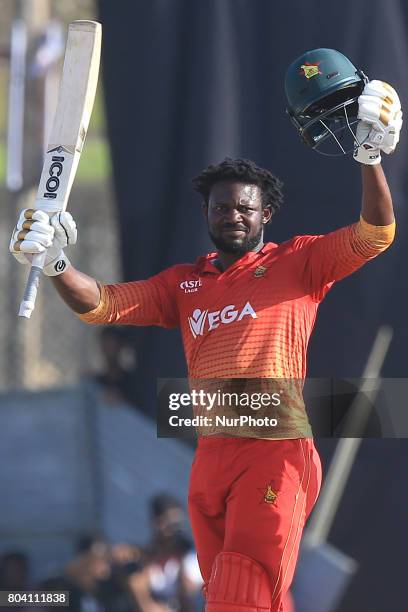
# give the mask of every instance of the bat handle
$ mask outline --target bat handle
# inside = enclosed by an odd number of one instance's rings
[[[46,251],[44,252],[33,256],[30,273],[27,281],[22,301],[21,300],[18,316],[29,319],[34,309],[40,277],[45,263]]]

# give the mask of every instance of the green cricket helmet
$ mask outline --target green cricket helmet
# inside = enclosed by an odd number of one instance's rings
[[[352,127],[358,123],[358,98],[361,94],[368,79],[365,74],[354,66],[350,60],[341,53],[333,49],[320,48],[306,52],[294,61],[287,70],[285,78],[285,90],[287,101],[287,111],[302,140],[318,152],[327,155],[343,155],[353,151],[355,137]],[[353,139],[349,146],[347,134]]]

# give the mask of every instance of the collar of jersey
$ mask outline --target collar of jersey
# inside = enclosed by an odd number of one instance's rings
[[[243,266],[258,260],[269,253],[274,249],[278,247],[277,243],[268,242],[265,243],[260,251],[255,252],[251,251],[245,254],[233,264],[227,268],[226,272],[241,266]],[[196,262],[196,269],[199,274],[203,274],[205,273],[215,275],[219,275],[223,273],[213,264],[214,260],[218,257],[218,253],[214,252],[198,258]]]

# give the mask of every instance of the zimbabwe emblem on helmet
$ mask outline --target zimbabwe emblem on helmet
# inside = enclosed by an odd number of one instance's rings
[[[313,63],[305,62],[301,67],[301,71],[300,73],[308,79],[309,79],[319,74],[322,74],[319,68],[319,66],[320,62]]]

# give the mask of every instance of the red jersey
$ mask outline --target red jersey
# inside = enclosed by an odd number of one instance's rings
[[[387,248],[393,240],[395,225],[373,226],[362,219],[358,222],[325,235],[315,236],[297,236],[282,244],[266,243],[260,251],[247,253],[222,273],[213,263],[218,254],[212,253],[200,258],[193,264],[176,265],[146,280],[101,286],[101,304],[94,310],[79,317],[84,321],[92,324],[155,325],[171,328],[180,326],[190,379],[294,379],[303,381],[306,374],[306,356],[308,343],[314,324],[318,306],[334,282],[350,274]],[[280,429],[280,437],[295,437],[311,435],[302,399],[292,397],[285,409],[285,424]],[[226,429],[218,428],[210,433],[226,433]],[[249,430],[240,434],[251,435]]]

